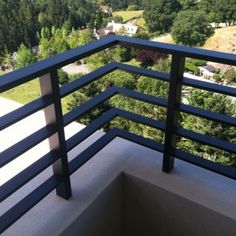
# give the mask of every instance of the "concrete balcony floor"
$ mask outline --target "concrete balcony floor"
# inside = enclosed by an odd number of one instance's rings
[[[236,194],[235,181],[176,159],[175,168],[171,174],[162,173],[162,154],[122,139],[116,138],[76,172],[71,178],[73,194],[72,198],[67,201],[57,196],[54,191],[22,217],[2,234],[7,236],[30,235],[38,236],[42,235],[46,236],[53,235],[110,236],[133,235],[137,236],[168,235],[223,235],[236,236]],[[51,175],[52,171],[48,169],[31,181],[1,204],[0,209],[1,214],[25,196]],[[102,132],[98,131],[74,149],[69,154],[69,159],[72,159],[97,139],[102,136]]]
[[[103,149],[72,176],[73,196],[68,202],[56,196],[54,191],[8,229],[3,235],[93,235],[157,235],[155,230],[158,225],[160,235],[236,235],[236,193],[234,181],[202,169],[177,160],[175,170],[170,174],[164,174],[161,170],[161,154],[121,139],[117,138]],[[34,188],[52,172],[48,170],[42,174],[8,199],[5,207],[18,199]],[[103,134],[98,132],[70,153],[70,158],[79,153],[95,139]],[[123,234],[125,230],[130,234]]]

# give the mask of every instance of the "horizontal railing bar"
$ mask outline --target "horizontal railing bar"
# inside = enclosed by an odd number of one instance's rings
[[[70,83],[63,86],[60,90],[61,98],[62,98],[89,84],[90,83],[97,80],[103,76],[117,69],[117,64],[115,63],[110,63],[106,65],[81,77],[82,78],[77,79]]]
[[[127,72],[134,73],[140,75],[149,76],[147,77],[163,80],[168,82],[170,78],[169,74],[156,71],[143,68],[125,64],[114,62],[112,62],[100,68],[85,75],[78,79],[77,79],[70,83],[65,85],[60,89],[61,97],[62,98],[89,84],[90,83],[95,81],[104,76],[117,69],[119,69]]]
[[[56,130],[55,126],[51,125],[43,128],[30,135],[17,143],[13,145],[9,148],[0,153],[0,168],[7,164],[19,156],[38,144],[42,141],[54,134],[56,131]]]
[[[181,104],[176,107],[177,110],[181,111],[179,112],[184,112],[193,115],[208,119],[218,122],[219,122],[230,125],[235,126],[236,126],[236,118],[226,115],[215,112],[205,110],[194,107],[189,105]]]
[[[121,36],[113,36],[115,37],[119,45],[134,47],[142,49],[158,51],[164,53],[168,54],[177,55],[175,54],[185,57],[194,58],[209,61],[232,65],[236,66],[236,55],[227,53],[213,51],[209,50],[194,48],[179,45],[162,43],[161,42],[157,42],[134,38]]]
[[[115,109],[111,109],[94,120],[88,125],[83,129],[76,134],[74,135],[66,141],[67,153],[87,138],[103,126],[116,116]]]
[[[117,94],[123,95],[132,98],[136,99],[153,104],[166,107],[167,101],[164,99],[160,98],[149,95],[144,94],[124,88],[118,87],[112,87],[94,97],[83,104],[79,107],[66,114],[64,117],[64,126],[66,126],[70,123],[74,121],[79,117],[83,115],[100,104],[104,102],[113,96]]]
[[[169,82],[170,78],[170,74],[157,71],[144,68],[130,65],[126,64],[125,64],[114,62],[116,65],[118,69],[128,72],[133,73],[140,75],[145,76],[156,79],[159,79],[164,81]]]
[[[123,110],[115,108],[115,113],[116,111],[117,116],[125,118],[129,120],[131,120],[135,122],[143,124],[154,128],[162,130],[162,131],[165,130],[165,123],[143,116],[130,112]]]
[[[86,57],[117,44],[117,41],[112,37],[107,37],[100,40],[90,43],[78,48],[70,50],[66,52],[35,63],[24,68],[19,69],[1,76],[0,77],[0,93],[22,84],[36,78],[48,73],[53,70],[58,69],[64,66]]]
[[[113,131],[116,135],[117,136],[133,142],[144,146],[148,148],[152,149],[156,151],[163,152],[164,150],[164,145],[155,141],[154,141],[150,139],[145,138],[141,136],[116,128],[114,128]]]
[[[153,42],[139,39],[117,36],[110,36],[101,40],[90,43],[77,49],[73,49],[67,52],[4,75],[0,76],[0,93],[15,87],[38,77],[95,53],[117,44],[139,48],[157,51],[168,54],[217,62],[236,66],[236,55],[186,47],[182,46]],[[78,168],[86,162],[116,137],[120,137],[160,152],[164,152],[164,145],[129,132],[115,128],[109,131],[69,163],[69,170],[70,174],[74,173]],[[170,75],[165,73],[150,70],[130,65],[113,62],[88,74],[73,82],[60,88],[62,98],[82,87],[117,69],[132,73],[166,81],[170,81]],[[69,151],[113,118],[118,116],[162,130],[165,130],[165,123],[123,110],[117,108],[113,108],[95,120],[89,125],[71,138],[67,140],[67,151]],[[64,116],[64,125],[66,126],[80,116],[117,94],[122,95],[167,108],[167,100],[118,87],[113,87],[98,95]],[[0,219],[0,233],[2,232],[42,199],[63,181],[57,176],[52,176],[4,214]],[[58,153],[52,152],[47,154],[7,182],[1,186],[0,200],[1,202],[53,163],[58,157]],[[0,154],[0,167],[5,165],[17,157],[30,149],[56,132],[54,125],[50,125],[39,130],[10,147]],[[0,130],[4,129],[39,110],[44,108],[52,103],[51,96],[46,96],[38,99],[0,118]],[[176,128],[176,135],[194,140],[201,143],[233,153],[236,153],[236,145],[234,144],[178,127]],[[180,150],[175,150],[174,153],[178,158],[235,179],[236,175],[232,168],[224,167],[218,164],[200,158]],[[185,104],[181,104],[176,108],[181,111],[190,114],[195,115],[216,121],[235,126],[236,123],[235,118],[209,111],[205,111]],[[183,78],[183,84],[189,86],[198,88],[231,96],[236,96],[236,88],[194,80],[187,78]]]
[[[150,95],[140,93],[135,91],[120,87],[117,87],[117,94],[118,92],[121,96],[122,95],[145,102],[155,105],[161,106],[163,107],[167,107],[167,100],[159,97],[157,97]]]
[[[231,153],[236,153],[236,144],[230,143],[216,138],[205,135],[179,127],[177,127],[176,132],[177,135],[196,141],[200,143],[208,145],[219,149],[224,150]]]
[[[236,88],[227,86],[224,86],[219,84],[202,81],[186,78],[184,77],[182,81],[183,85],[189,86],[201,89],[218,93],[231,96],[236,96]]]
[[[38,99],[31,102],[9,113],[5,115],[0,118],[0,131],[19,121],[36,112],[52,104],[52,99],[50,96],[46,96],[44,97],[38,98]]]
[[[217,62],[236,66],[236,56],[232,54],[225,53],[199,49],[176,45],[167,44],[163,43],[150,41],[139,39],[127,37],[117,36],[109,36],[99,40],[93,42],[81,47],[74,49],[72,49],[62,54],[57,55],[42,61],[36,63],[26,67],[6,74],[1,76],[0,83],[0,93],[24,83],[32,79],[43,75],[53,70],[57,69],[95,53],[115,45],[118,44],[126,46],[130,46],[139,48],[144,49],[148,49],[158,51],[169,54],[177,54],[186,57],[194,58]]]
[[[10,226],[22,216],[39,202],[45,197],[61,183],[62,179],[58,176],[52,176],[43,183],[15,205],[0,217],[0,234]]]
[[[53,151],[45,155],[28,167],[21,172],[5,183],[1,186],[0,198],[0,202],[4,200],[9,196],[16,191],[43,171],[57,160],[59,156],[59,153]]]
[[[111,141],[115,138],[115,133],[111,130],[110,130],[100,138],[92,144],[86,149],[76,157],[69,163],[69,170],[70,174],[72,174],[79,168],[95,155],[98,152],[103,148]]]
[[[222,175],[236,180],[236,169],[229,166],[225,166],[219,163],[214,162],[200,157],[189,153],[181,150],[175,150],[173,154],[173,155],[179,159],[190,163],[203,168],[214,172]]]
[[[112,109],[108,111],[93,121],[83,129],[69,139],[67,141],[67,151],[69,151],[72,149],[87,138],[92,134],[103,126],[110,121],[116,116],[125,118],[131,120],[135,122],[139,122],[145,125],[156,128],[162,130],[166,129],[165,128],[165,124],[162,122],[158,121],[139,115],[116,108],[112,108]]]
[[[70,112],[69,112],[65,115],[64,116],[64,126],[66,126],[77,119],[79,117],[83,115],[93,108],[94,108],[108,99],[117,93],[117,89],[114,87],[112,87],[110,88],[96,96],[86,102],[77,108],[76,108]]]
[[[147,147],[152,149],[158,151],[162,152],[164,150],[163,148],[163,144],[158,143],[152,140],[147,139],[126,131],[115,128],[113,128],[100,138],[94,143],[92,144],[69,163],[70,173],[71,174],[72,174],[92,157],[102,149],[116,137],[120,137],[125,139]]]

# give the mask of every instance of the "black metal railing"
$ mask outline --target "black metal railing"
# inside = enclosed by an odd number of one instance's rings
[[[0,77],[0,93],[39,77],[42,94],[42,97],[11,112],[0,118],[0,131],[44,108],[47,125],[4,151],[0,155],[0,167],[4,166],[42,141],[48,138],[50,145],[51,151],[1,186],[0,195],[1,202],[6,199],[24,185],[48,167],[53,165],[53,175],[0,217],[0,234],[54,189],[56,189],[58,195],[66,199],[71,196],[70,176],[95,154],[116,137],[121,137],[163,153],[163,172],[170,172],[174,165],[174,157],[232,178],[236,180],[236,170],[193,155],[176,148],[176,136],[183,137],[236,154],[236,144],[230,143],[185,129],[178,126],[179,113],[182,112],[236,127],[236,118],[201,109],[181,103],[181,94],[183,85],[202,89],[236,97],[236,88],[184,78],[183,74],[184,70],[185,58],[193,58],[236,66],[236,55],[191,48],[117,36],[110,36],[100,40],[34,64],[25,68],[20,69]],[[86,75],[81,78],[59,88],[57,69],[117,44],[156,51],[172,55],[172,62],[170,74],[155,71],[124,64],[113,62]],[[77,90],[111,72],[117,69],[161,80],[169,83],[169,91],[168,100],[140,93],[119,87],[111,87],[67,114],[62,116],[61,99]],[[116,94],[119,94],[142,101],[167,108],[167,115],[166,122],[162,122],[116,108],[112,108],[93,121],[81,131],[65,141],[64,127],[77,119]],[[117,128],[111,129],[93,144],[68,163],[67,153],[84,140],[115,117],[121,117],[165,131],[164,145]]]

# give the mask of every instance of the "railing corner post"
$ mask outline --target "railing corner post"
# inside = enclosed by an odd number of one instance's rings
[[[72,195],[70,179],[69,170],[68,160],[66,148],[66,144],[64,130],[63,117],[61,104],[60,97],[60,92],[58,78],[57,70],[52,70],[51,72],[39,78],[42,96],[48,95],[52,96],[53,104],[49,106],[44,109],[46,124],[49,125],[55,126],[57,133],[48,138],[49,142],[50,150],[57,150],[59,154],[59,158],[53,165],[53,171],[54,175],[62,179],[61,185],[57,186],[56,191],[57,195],[65,199],[69,199]]]
[[[173,55],[172,57],[171,72],[171,76],[169,85],[168,100],[167,113],[165,133],[164,147],[163,160],[163,166],[162,168],[163,172],[169,173],[173,168],[174,166],[174,159],[173,152],[176,147],[176,139],[175,130],[178,123],[179,113],[176,109],[176,106],[181,102],[182,84],[182,80],[184,71],[185,61],[185,57],[184,57],[180,55]]]

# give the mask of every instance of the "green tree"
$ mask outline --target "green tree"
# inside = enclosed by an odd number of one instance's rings
[[[118,62],[126,62],[131,60],[133,56],[133,52],[131,48],[127,47],[120,46],[116,46],[113,50],[114,54],[113,55],[114,60]]]
[[[79,40],[79,46],[81,46],[89,43],[95,40],[95,39],[93,35],[93,31],[88,29],[86,30],[84,30],[80,31]]]
[[[20,68],[25,67],[35,62],[36,62],[36,56],[31,49],[28,48],[23,44],[22,43],[18,49],[16,59],[16,68]]]
[[[8,52],[10,51],[7,50],[7,48],[5,48],[2,55],[0,56],[0,60],[2,65],[9,68],[14,66],[14,62],[12,54]]]
[[[50,40],[52,36],[51,32],[48,28],[44,27],[46,28],[42,28],[40,34],[38,32],[39,43],[39,47],[38,58],[41,59],[45,59],[56,54],[56,52],[52,45]]]
[[[236,83],[236,72],[234,68],[231,68],[227,70],[223,75],[223,77],[222,75],[224,81],[228,84],[233,83],[231,82]]]
[[[235,143],[236,141],[236,128],[220,123],[198,117],[190,115],[185,114],[183,117],[182,126],[187,129],[210,136],[230,142]],[[202,91],[197,89],[192,89],[187,99],[189,104],[196,107],[206,110],[210,110],[215,112],[232,116],[235,115],[236,110],[233,104],[232,100],[223,95],[215,94],[211,92]],[[213,161],[219,162],[223,164],[230,165],[236,165],[236,155],[231,154],[224,151],[200,144],[184,138],[182,138],[179,144],[179,148],[191,153]]]
[[[36,35],[36,33],[38,29],[38,25],[37,14],[34,4],[32,0],[20,0],[20,6],[18,16],[20,24],[17,26],[20,28],[19,32],[21,32],[21,36],[22,42],[24,42],[27,47],[31,47],[37,44]]]
[[[181,7],[178,1],[176,0],[157,0],[159,1],[153,0],[148,0],[144,10],[144,19],[146,20],[148,28],[151,32],[157,32],[155,31],[162,33],[170,31],[170,29],[172,25],[177,13],[180,9]]]
[[[66,51],[69,49],[69,45],[67,41],[68,32],[67,31],[65,28],[56,29],[55,27],[52,27],[51,31],[47,28],[42,28],[42,29],[39,35],[38,33],[39,41],[39,51],[38,55],[39,59],[44,59]]]
[[[62,85],[69,83],[70,79],[67,73],[61,69],[60,70],[59,68],[58,73],[59,84]]]
[[[68,46],[67,39],[68,33],[65,28],[58,29],[52,28],[52,38],[50,40],[53,47],[57,54],[62,53],[68,50],[69,48],[69,44]]]
[[[66,19],[68,19],[69,11],[67,3],[65,0],[50,0],[49,2],[48,0],[47,12],[48,18],[50,22],[50,26],[46,26],[49,27],[55,26],[57,28],[61,28],[63,25]]]
[[[7,49],[9,53],[13,53],[17,48],[18,46],[22,41],[21,33],[19,30],[19,25],[20,25],[18,17],[19,7],[19,1],[9,0],[1,0],[0,3],[0,23],[1,21],[0,28],[0,52],[4,51],[5,47]]]
[[[196,6],[196,0],[179,0],[179,2],[181,6],[181,7],[183,10],[190,9]]]
[[[68,38],[67,39],[67,43],[69,44],[70,48],[76,48],[80,46],[80,44],[79,40],[80,34],[79,30],[72,29],[72,30]]]
[[[230,25],[235,23],[236,21],[236,1],[234,0],[226,0],[228,1],[222,0],[216,0],[215,8],[214,8],[216,13],[219,17],[221,21],[222,23],[223,21],[226,25]]]
[[[198,5],[199,9],[203,10],[206,14],[207,15],[210,22],[214,22],[217,23],[223,22],[227,24],[225,25],[230,25],[235,23],[236,21],[236,13],[235,8],[236,10],[236,4],[235,0],[227,0],[229,1],[221,0],[201,0],[201,1]]]
[[[206,17],[204,12],[200,11],[187,10],[185,11],[181,11],[177,16],[173,25],[171,33],[173,38],[175,41],[177,43],[189,46],[199,46],[203,45],[206,40],[213,32],[212,28],[209,25],[209,23]]]

